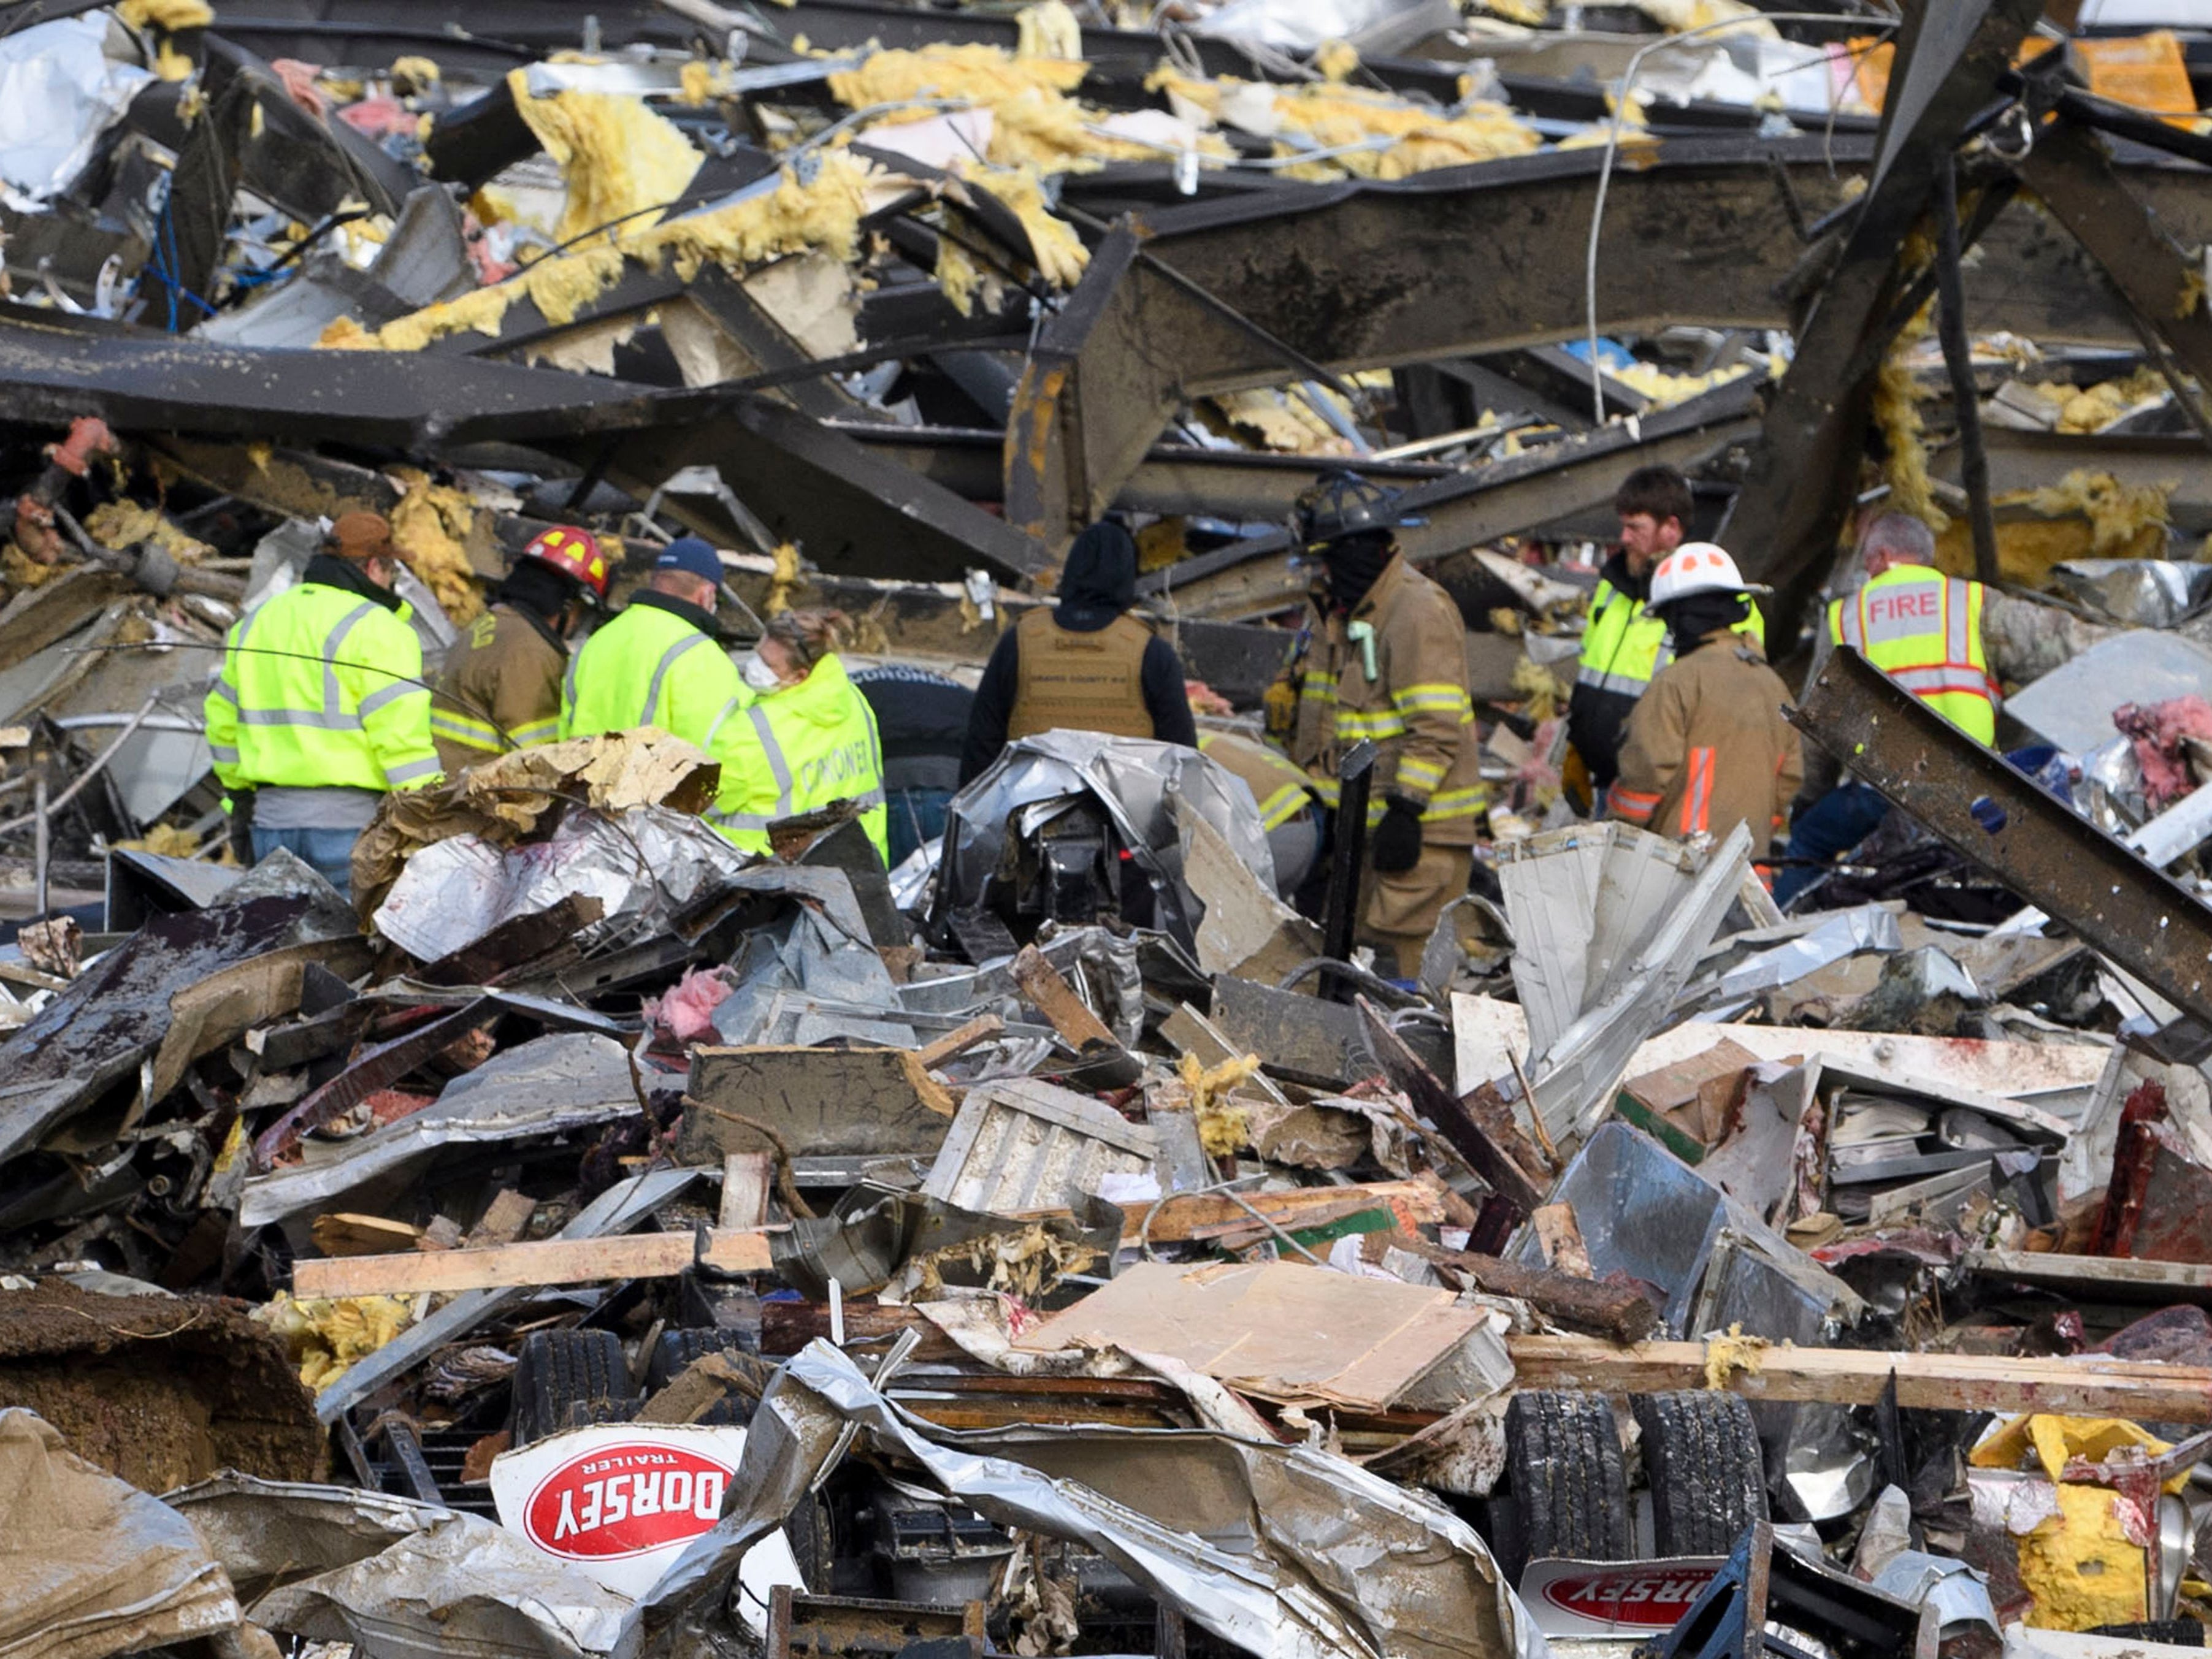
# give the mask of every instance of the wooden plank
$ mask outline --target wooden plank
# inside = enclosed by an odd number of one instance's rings
[[[2096,1356],[2036,1359],[1948,1353],[1898,1353],[1838,1349],[1767,1347],[1748,1356],[1746,1367],[1729,1369],[1725,1386],[1752,1401],[1875,1404],[1893,1373],[1899,1405],[1905,1408],[2067,1413],[2172,1423],[2212,1423],[2212,1369],[2117,1360]],[[1506,1339],[1519,1386],[1632,1394],[1705,1387],[1707,1347],[1699,1342],[1658,1342],[1621,1347],[1589,1337],[1530,1335]]]
[[[1006,1024],[999,1015],[986,1013],[915,1050],[917,1059],[925,1070],[933,1070],[981,1044],[1003,1034]]]
[[[696,1262],[730,1273],[765,1272],[771,1268],[769,1235],[763,1231],[711,1232],[702,1255],[692,1233],[647,1233],[579,1240],[558,1239],[464,1250],[298,1261],[294,1267],[294,1293],[302,1298],[459,1291],[520,1286],[544,1286],[674,1275]]]
[[[350,1257],[411,1250],[422,1234],[421,1227],[375,1216],[349,1213],[330,1213],[315,1217],[309,1228],[314,1246],[326,1256]]]
[[[719,1224],[724,1231],[757,1228],[765,1224],[773,1187],[775,1154],[764,1152],[730,1152],[725,1155]]]
[[[2212,1266],[2154,1260],[1990,1250],[1971,1252],[1964,1264],[1968,1274],[2054,1289],[2087,1300],[2166,1305],[2181,1302],[2212,1307]]]
[[[1445,1219],[1442,1196],[1435,1187],[1418,1180],[1378,1182],[1362,1185],[1326,1186],[1243,1195],[1250,1206],[1287,1226],[1296,1225],[1295,1218],[1356,1200],[1366,1207],[1389,1205],[1404,1223],[1436,1225]],[[1148,1232],[1144,1232],[1145,1207],[1131,1207],[1125,1224],[1124,1244],[1135,1244],[1146,1237],[1154,1244],[1187,1242],[1213,1228],[1252,1222],[1251,1212],[1231,1198],[1218,1194],[1191,1194],[1170,1196],[1152,1219]]]
[[[526,1229],[536,1213],[537,1201],[513,1190],[502,1190],[496,1195],[464,1241],[471,1248],[515,1242]]]
[[[1566,1275],[1588,1280],[1595,1276],[1571,1204],[1562,1202],[1539,1207],[1530,1218],[1546,1265]]]
[[[1097,1044],[1116,1049],[1121,1046],[1113,1034],[1081,1000],[1066,981],[1036,947],[1025,947],[1014,959],[1010,971],[1017,985],[1073,1050],[1079,1054]]]

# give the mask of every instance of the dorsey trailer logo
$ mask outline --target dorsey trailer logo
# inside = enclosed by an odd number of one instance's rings
[[[635,1555],[693,1538],[714,1525],[732,1471],[729,1465],[687,1448],[641,1441],[601,1447],[559,1464],[538,1484],[527,1501],[525,1526],[532,1542],[550,1553],[579,1560],[606,1559]]]

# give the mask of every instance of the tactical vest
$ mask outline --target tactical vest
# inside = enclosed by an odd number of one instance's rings
[[[1828,618],[1831,642],[1852,646],[1904,687],[1984,746],[1994,745],[1996,704],[1983,645],[1981,621],[1985,590],[1978,584],[1947,577],[1928,566],[1897,565],[1869,580],[1856,595],[1830,603]]]
[[[1156,736],[1155,726],[1145,701],[1141,684],[1142,663],[1152,634],[1142,622],[1125,614],[1096,632],[1074,632],[1060,627],[1048,608],[1029,611],[1017,624],[1018,675],[1006,735],[1012,739],[1060,728],[1145,738]]]

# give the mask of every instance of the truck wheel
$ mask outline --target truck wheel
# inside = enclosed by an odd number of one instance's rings
[[[1601,1394],[1530,1390],[1516,1395],[1509,1404],[1505,1422],[1509,1475],[1519,1511],[1522,1549],[1519,1560],[1500,1561],[1516,1583],[1527,1560],[1558,1558],[1592,1560],[1632,1559],[1632,1526],[1620,1444],[1610,1405]]]
[[[533,1332],[523,1341],[513,1379],[512,1444],[518,1448],[562,1430],[603,1422],[627,1420],[635,1412],[640,1400],[620,1339],[611,1331],[573,1329]]]
[[[1659,1556],[1728,1555],[1748,1524],[1768,1518],[1761,1450],[1748,1403],[1738,1396],[1717,1390],[1633,1396],[1630,1404],[1642,1434],[1642,1451],[1653,1503],[1656,1547]]]

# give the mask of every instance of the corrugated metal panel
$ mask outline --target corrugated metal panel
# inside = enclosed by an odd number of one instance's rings
[[[969,1211],[1002,1215],[1029,1210],[1070,1208],[1079,1196],[1097,1193],[1101,1176],[1116,1172],[1139,1173],[1155,1170],[1159,1153],[1158,1135],[1152,1128],[1129,1123],[1113,1110],[1092,1099],[1035,1079],[1006,1081],[971,1093],[964,1101],[923,1190],[926,1195]]]

